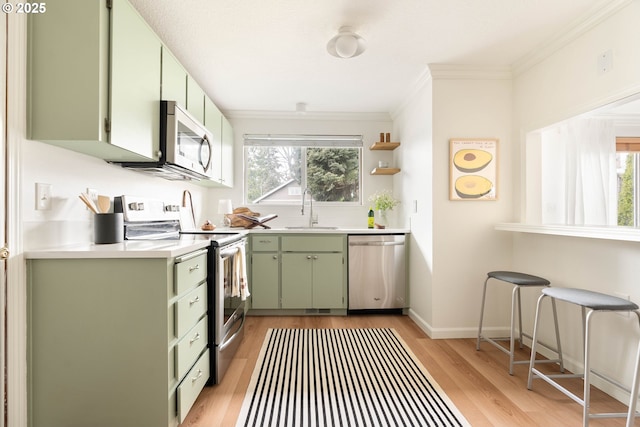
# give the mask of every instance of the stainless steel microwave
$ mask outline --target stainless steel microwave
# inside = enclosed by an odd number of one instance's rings
[[[212,148],[213,136],[209,131],[184,108],[174,101],[160,101],[160,140],[159,144],[160,156],[159,161],[141,162],[115,162],[126,168],[129,168],[171,180],[201,180],[213,178],[212,158],[213,152]]]

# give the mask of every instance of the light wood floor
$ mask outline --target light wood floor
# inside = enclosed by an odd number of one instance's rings
[[[182,427],[230,427],[234,426],[267,329],[272,328],[368,328],[385,327],[394,328],[467,419],[472,426],[564,426],[582,426],[582,407],[543,381],[536,380],[532,391],[527,390],[527,365],[516,365],[514,375],[510,376],[507,369],[508,356],[487,343],[483,343],[481,351],[476,351],[474,339],[431,340],[407,316],[287,317],[250,317],[245,322],[245,339],[221,384],[205,388],[194,405]],[[594,388],[592,392],[592,412],[626,412],[626,407],[607,395]],[[612,426],[625,426],[625,419],[594,419],[589,422],[591,427]],[[582,380],[571,380],[570,389],[581,396]],[[528,358],[527,353],[523,351],[519,358]],[[640,427],[640,419],[634,424]]]

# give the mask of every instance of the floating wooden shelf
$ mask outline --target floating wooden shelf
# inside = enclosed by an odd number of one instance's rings
[[[401,171],[400,170],[399,168],[381,168],[377,167],[379,168],[375,168],[371,171],[371,175],[393,175]]]
[[[393,150],[400,146],[400,142],[375,142],[374,144],[370,146],[370,150]]]

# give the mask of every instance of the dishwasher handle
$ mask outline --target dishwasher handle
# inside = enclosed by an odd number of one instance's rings
[[[353,242],[349,242],[349,246],[404,246],[404,242],[402,241],[357,241]]]

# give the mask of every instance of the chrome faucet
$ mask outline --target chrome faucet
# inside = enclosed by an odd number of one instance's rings
[[[309,226],[309,227],[313,227],[313,225],[318,223],[318,222],[317,218],[314,218],[313,211],[313,197],[309,189],[305,187],[305,189],[302,196],[302,203],[301,214],[304,215],[305,213],[305,208],[304,210],[305,204],[305,197],[307,193],[309,194],[310,204]]]

